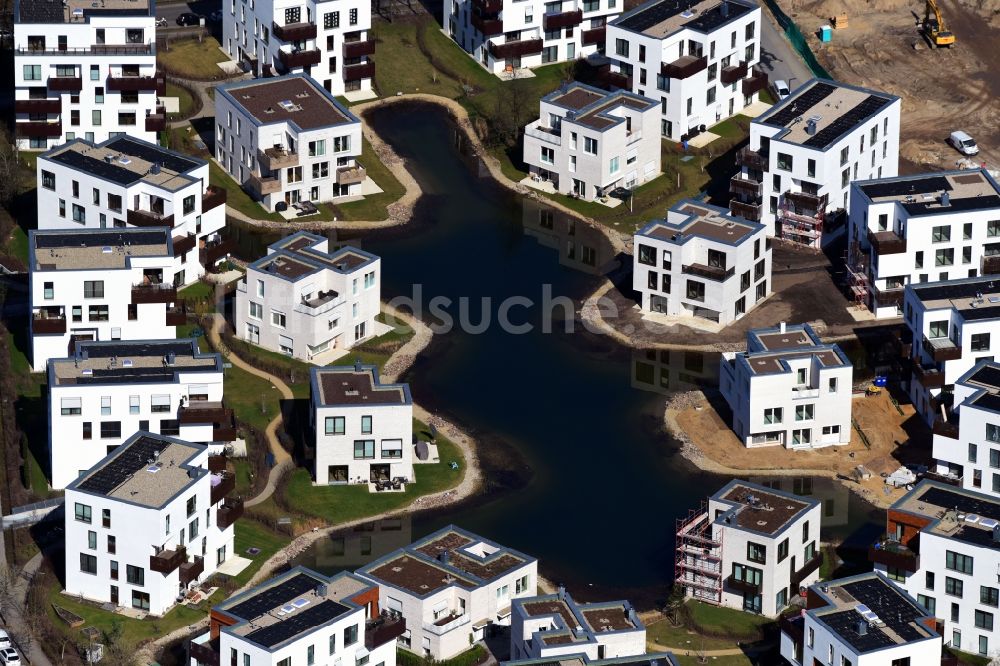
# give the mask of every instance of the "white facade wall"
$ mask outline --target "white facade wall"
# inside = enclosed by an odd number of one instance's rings
[[[267,211],[274,211],[278,201],[289,205],[301,201],[324,202],[361,194],[361,183],[338,185],[338,169],[349,169],[357,165],[356,158],[362,154],[362,122],[340,107],[351,121],[316,129],[303,130],[291,122],[262,123],[242,109],[226,91],[238,96],[239,84],[217,88],[216,105],[215,158],[223,169],[238,183],[253,191]],[[297,156],[295,165],[267,169],[261,161],[261,152],[277,146]],[[253,182],[266,182],[272,178],[277,179],[276,192],[262,192]],[[325,152],[321,155],[310,156],[309,144],[325,140]]]
[[[823,150],[780,138],[786,133],[786,128],[767,124],[765,119],[785,104],[794,103],[795,93],[791,97],[751,123],[749,148],[760,155],[765,162],[762,169],[744,162],[738,175],[742,178],[760,183],[760,221],[768,227],[772,235],[780,236],[817,248],[836,237],[837,233],[829,234],[803,229],[793,232],[788,228],[782,229],[781,211],[793,207],[785,192],[804,193],[803,183],[815,185],[815,194],[825,202],[825,212],[828,216],[838,210],[849,211],[850,185],[851,181],[893,177],[898,173],[900,100],[896,99],[864,122],[858,124]],[[779,168],[779,154],[791,157],[791,169]],[[874,131],[875,141],[870,140]]]
[[[521,68],[532,68],[547,64],[585,58],[604,51],[605,25],[622,11],[621,0],[565,0],[550,2],[539,0],[446,0],[443,4],[443,27],[446,33],[479,64],[494,74]],[[505,53],[503,46],[508,41],[528,42],[515,53]],[[564,15],[557,20],[546,15]]]
[[[553,658],[569,655],[585,655],[589,661],[641,655],[646,653],[646,629],[627,602],[610,603],[578,604],[560,588],[558,596],[550,595],[519,599],[512,605],[511,624],[511,660]],[[588,629],[586,619],[576,613],[577,626],[567,626],[563,617],[556,615],[530,615],[522,606],[537,601],[542,602],[558,598],[566,602],[574,613],[584,609],[589,611],[609,605],[609,612],[619,616],[626,607],[636,628],[613,631],[603,631],[598,626],[593,632]],[[548,632],[563,633],[567,630],[574,636],[575,641],[546,644],[544,638]]]
[[[1000,414],[988,407],[989,403],[978,405],[973,400],[983,393],[983,387],[959,381],[954,386],[954,408],[959,417],[957,430],[947,434],[935,432],[933,436],[932,455],[936,465],[936,472],[942,475],[957,477],[962,488],[988,494],[1000,499],[1000,440],[1000,431],[994,431],[994,427],[1000,428]],[[977,368],[986,367],[1000,369],[995,363],[980,362],[965,378],[975,373]]]
[[[225,225],[226,205],[218,205],[205,211],[203,201],[209,181],[208,164],[204,163],[188,175],[197,180],[176,190],[171,190],[143,181],[125,187],[94,174],[39,156],[37,163],[37,178],[38,228],[46,230],[57,229],[91,229],[135,226],[129,223],[129,210],[150,213],[153,199],[163,199],[162,217],[173,217],[172,237],[175,243],[193,234],[196,241],[191,249],[173,258],[174,285],[181,286],[191,284],[205,273],[205,267],[200,263],[199,249],[219,239],[219,233]],[[122,207],[117,210],[111,208],[109,196],[121,197]],[[82,220],[74,219],[73,204],[83,208]],[[43,171],[54,175],[54,188],[47,187],[48,178],[43,178]],[[73,182],[78,185],[79,197],[73,197]]]
[[[556,92],[540,101],[540,119],[525,127],[523,157],[531,172],[552,181],[558,192],[575,195],[590,201],[617,186],[634,187],[659,176],[661,171],[661,149],[657,131],[656,107],[651,100],[640,100],[649,104],[643,109],[635,109],[623,104],[607,111],[608,116],[626,119],[600,131],[573,118],[566,109],[547,100],[562,93]],[[596,150],[587,152],[588,139],[596,142]]]
[[[804,642],[801,662],[797,659],[793,642],[787,634],[782,632],[780,640],[780,655],[794,666],[807,666],[815,663],[830,664],[849,663],[858,666],[881,666],[898,663],[907,663],[911,666],[938,666],[941,662],[941,640],[936,638],[887,647],[879,650],[860,653],[844,641],[824,624],[807,614],[804,620],[804,631],[807,637],[812,635],[812,646],[807,638]]]
[[[29,136],[27,127],[18,131],[17,145],[21,149],[47,149],[74,138],[83,138],[100,142],[117,133],[125,133],[149,141],[156,141],[156,131],[146,130],[146,116],[158,112],[156,84],[136,92],[121,92],[110,89],[109,77],[134,76],[156,78],[156,41],[155,16],[148,14],[143,16],[93,16],[81,22],[43,23],[14,22],[14,92],[17,123],[51,123],[54,127],[42,128],[47,136]],[[58,100],[59,111],[37,113],[24,102],[30,99]],[[52,79],[57,77],[78,78],[82,81],[79,90],[53,90]]]
[[[621,24],[629,17],[656,3],[644,4],[613,22],[607,28],[606,55],[613,60],[617,71],[628,77],[632,91],[660,102],[658,131],[664,138],[680,141],[682,136],[701,126],[709,127],[736,114],[758,100],[758,91],[746,96],[743,91],[743,80],[753,75],[753,68],[760,60],[761,9],[757,7],[719,26],[708,34],[685,26],[661,39],[626,28]],[[661,65],[672,63],[681,57],[699,52],[708,60],[705,68],[684,79],[661,76]],[[742,79],[726,84],[721,81],[721,72],[725,67],[738,66],[746,62],[746,74]]]
[[[132,300],[132,286],[143,283],[143,269],[162,271],[164,285],[173,282],[173,257],[148,257],[132,256],[128,268],[113,270],[36,270],[33,265],[29,274],[29,289],[32,310],[37,312],[39,308],[63,308],[67,322],[66,334],[32,334],[32,369],[36,372],[44,371],[49,358],[63,358],[67,356],[71,338],[102,340],[130,340],[175,338],[175,326],[166,324],[167,303],[136,303],[136,318],[129,319],[128,310]],[[90,298],[85,296],[85,282],[103,282],[103,296]],[[92,318],[90,307],[107,306],[107,320]],[[46,298],[46,286],[50,282],[52,286],[52,298]],[[75,308],[80,308],[79,321],[76,321]]]
[[[735,245],[708,238],[679,233],[677,240],[665,240],[640,231],[634,236],[633,273],[633,289],[640,294],[640,304],[643,310],[678,316],[700,316],[708,318],[725,326],[741,318],[770,295],[772,254],[765,227],[761,226]],[[708,250],[725,253],[726,267],[734,271],[721,280],[687,272],[684,268],[693,264],[709,265]],[[704,284],[704,300],[696,300],[688,296],[688,285],[692,282]],[[675,216],[683,218],[685,214],[669,211],[668,222]],[[644,256],[640,256],[639,246],[650,248]]]
[[[304,73],[313,77],[328,91],[337,96],[353,90],[371,91],[374,71],[374,60],[366,56],[346,57],[345,44],[346,40],[366,42],[370,40],[371,18],[371,4],[362,0],[313,1],[309,0],[223,0],[222,47],[232,60],[249,64],[252,75],[259,78],[277,73]],[[305,39],[296,39],[296,34],[289,34],[287,41],[280,38],[274,33],[274,26],[298,25],[304,23],[314,26]],[[289,53],[297,51],[311,53],[310,64],[283,63],[278,51]]]
[[[400,405],[329,406],[315,405],[316,440],[315,445],[315,481],[319,486],[337,482],[330,475],[330,466],[346,466],[348,483],[369,483],[372,466],[389,465],[389,478],[402,477],[414,480],[413,453],[413,404]],[[375,440],[374,459],[355,458],[355,440]],[[326,434],[326,419],[343,416],[346,430],[342,435]],[[362,416],[371,416],[372,432],[364,433],[362,426]],[[401,452],[397,458],[395,452]]]
[[[166,575],[150,570],[150,557],[159,548],[173,550],[180,545],[186,545],[188,562],[201,555],[204,559],[204,571],[192,585],[207,578],[234,553],[234,526],[220,531],[216,521],[217,506],[210,506],[211,476],[206,471],[194,484],[157,510],[129,502],[68,488],[65,494],[66,593],[100,603],[111,603],[114,587],[118,590],[118,606],[132,607],[132,591],[149,594],[149,614],[162,615],[174,605],[182,589],[179,579],[179,568]],[[97,557],[97,575],[81,571],[81,553]],[[142,585],[129,583],[128,565],[143,569]],[[76,504],[90,506],[91,522],[87,523],[76,519]],[[189,463],[194,466],[207,467],[207,449]],[[188,537],[192,524],[197,519],[199,524],[194,544]],[[187,516],[187,500],[196,497],[196,512]],[[103,510],[110,510],[110,527],[103,527]],[[113,560],[118,564],[118,580],[113,580],[111,570]],[[90,548],[90,532],[96,532],[96,549]],[[115,537],[114,553],[109,552],[108,537]]]

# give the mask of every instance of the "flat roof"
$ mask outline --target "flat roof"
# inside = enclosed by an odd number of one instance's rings
[[[102,385],[164,383],[176,382],[178,373],[222,372],[222,356],[217,353],[200,353],[196,339],[181,339],[177,340],[105,341],[78,341],[73,358],[51,359],[48,365],[49,386],[80,385]]]
[[[239,620],[237,624],[224,627],[224,631],[252,642],[270,651],[362,608],[353,598],[372,587],[369,583],[346,571],[330,578],[303,567],[296,567],[218,605],[212,609]]]
[[[584,653],[562,655],[557,657],[545,657],[534,659],[525,659],[513,661],[502,661],[500,666],[638,666],[680,666],[673,654],[669,652],[659,652],[632,656],[604,659],[591,659]]]
[[[123,501],[151,508],[159,508],[210,472],[205,468],[189,465],[189,461],[205,450],[204,447],[177,439],[144,432],[137,432],[70,485],[72,489]]]
[[[1000,523],[1000,500],[989,495],[934,481],[924,480],[894,504],[893,509],[933,519],[922,531],[958,541],[1000,550],[1000,542],[994,536],[994,530]]]
[[[89,0],[64,0],[60,2],[53,0],[18,0],[14,10],[15,23],[27,24],[38,23],[83,23],[93,17],[152,16],[154,6],[151,0],[103,0],[99,3]]]
[[[131,259],[135,257],[163,257],[173,261],[173,247],[169,228],[145,228],[33,230],[29,235],[30,271],[118,269],[127,268]]]
[[[711,499],[731,505],[731,509],[713,520],[717,523],[749,531],[773,536],[779,533],[792,523],[804,516],[808,510],[818,505],[816,500],[799,497],[794,494],[764,487],[757,484],[737,480],[729,483],[714,495]]]
[[[187,186],[199,180],[188,174],[207,163],[132,137],[118,136],[97,144],[79,138],[61,145],[40,155],[39,160],[53,162],[103,179],[124,187],[143,182],[171,191]]]
[[[357,364],[353,366],[331,366],[312,369],[313,398],[318,406],[399,405],[412,404],[409,385],[405,383],[391,384],[382,384],[379,379],[377,366]]]
[[[695,3],[683,0],[652,0],[643,4],[612,22],[613,25],[654,38],[662,39],[683,28],[691,29],[703,33],[709,33],[736,19],[758,8],[757,4],[744,0],[701,0]]]
[[[835,143],[847,134],[896,101],[898,97],[885,93],[824,79],[812,79],[795,90],[785,99],[757,118],[753,122],[784,128],[786,131],[775,136],[776,139],[822,150]],[[815,120],[815,131],[811,134],[807,130],[810,119]]]
[[[991,274],[977,277],[912,285],[906,285],[906,289],[912,290],[917,299],[928,309],[951,308],[961,313],[963,318],[968,321],[1000,318],[1000,280]]]
[[[361,122],[328,92],[307,74],[290,74],[280,77],[265,79],[255,79],[219,86],[219,90],[260,125],[288,122],[303,130],[309,130]]]
[[[587,604],[578,604],[561,588],[557,593],[513,600],[513,604],[519,608],[525,617],[553,617],[557,618],[553,624],[533,633],[546,645],[564,645],[572,643],[596,642],[596,635],[616,632],[644,630],[644,626],[627,601],[616,601]]]
[[[535,562],[531,557],[454,526],[448,526],[421,540],[387,555],[359,570],[361,574],[422,597],[448,586],[456,585],[469,589],[475,589],[499,577]]]
[[[725,209],[685,199],[671,207],[669,211],[679,213],[686,216],[680,223],[675,224],[665,219],[651,221],[636,234],[659,240],[681,244],[692,238],[701,238],[737,246],[765,227],[762,225],[731,214]]]
[[[819,597],[826,604],[806,611],[859,654],[929,639],[939,639],[938,634],[922,622],[934,619],[905,592],[876,573],[870,572],[859,576],[816,584],[811,587],[811,592]]]
[[[321,270],[326,270],[345,275],[352,273],[378,260],[378,256],[351,246],[346,246],[330,252],[320,249],[321,245],[330,243],[325,237],[304,231],[300,231],[279,240],[268,247],[269,253],[251,264],[249,268],[279,276],[294,282]]]
[[[981,360],[956,383],[976,389],[978,391],[963,401],[962,406],[968,405],[1000,413],[1000,364],[990,360]]]
[[[894,178],[864,181],[858,184],[859,189],[874,203],[897,202],[912,216],[930,215],[1000,208],[1000,187],[985,169],[929,173]]]
[[[640,111],[656,106],[656,102],[627,91],[620,90],[611,92],[577,82],[572,82],[545,96],[542,101],[565,109],[569,112],[564,120],[577,123],[601,131],[625,121],[624,117],[613,114],[612,111],[623,106]]]
[[[836,344],[824,344],[807,324],[786,325],[783,332],[780,327],[767,329],[753,329],[747,333],[747,351],[742,357],[746,362],[752,374],[758,375],[790,372],[786,364],[789,360],[808,358],[815,358],[823,367],[840,367],[851,365]]]

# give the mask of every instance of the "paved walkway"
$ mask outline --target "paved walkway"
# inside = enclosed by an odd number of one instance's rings
[[[282,474],[294,465],[293,461],[278,439],[277,430],[283,419],[279,406],[279,412],[266,427],[265,434],[269,448],[276,463],[269,472],[267,484],[261,493],[243,503],[245,507],[251,507],[264,502],[272,495]],[[223,315],[214,312],[212,326],[207,332],[211,345],[235,366],[249,373],[269,381],[279,390],[283,399],[288,400],[295,399],[292,390],[282,380],[247,363],[226,346],[221,337],[222,327],[226,325]]]
[[[201,100],[201,109],[191,117],[183,120],[169,122],[169,128],[183,127],[193,120],[205,117],[215,117],[214,99],[208,93],[208,88],[240,80],[251,78],[248,73],[240,73],[239,75],[217,81],[201,81],[172,76],[170,77],[192,91]]]
[[[38,553],[24,565],[16,582],[13,587],[12,597],[20,602],[4,606],[2,614],[6,626],[11,630],[15,644],[24,661],[33,666],[52,666],[52,663],[41,648],[37,639],[32,639],[28,650],[24,650],[22,645],[18,644],[17,639],[26,633],[22,613],[23,606],[26,602],[29,588],[43,561],[43,553]]]

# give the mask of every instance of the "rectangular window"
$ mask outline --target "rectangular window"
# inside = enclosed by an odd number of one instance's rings
[[[936,243],[945,242],[950,242],[951,234],[951,230],[950,226],[945,225],[941,226],[936,226],[932,228],[932,242]]]
[[[993,628],[993,614],[985,611],[977,610],[976,609],[974,617],[975,626],[978,628],[991,631]]]
[[[985,586],[981,586],[980,593],[980,603],[991,606],[996,607],[1000,606],[1000,591],[998,588]]]
[[[973,557],[951,551],[946,551],[946,556],[945,565],[947,569],[969,575],[973,575]]]
[[[354,459],[373,459],[375,456],[375,440],[354,440]]]
[[[596,139],[588,137],[584,137],[584,152],[589,154],[596,155],[598,150],[598,142]]]
[[[362,434],[371,434],[373,430],[372,420],[372,416],[368,415],[363,415],[361,418],[361,430]]]
[[[795,420],[798,421],[812,420],[814,417],[814,404],[808,404],[806,405],[800,405],[795,407]]]
[[[782,408],[766,408],[764,411],[764,424],[778,424],[782,423]]]
[[[98,281],[84,281],[84,298],[104,298],[104,280]]]
[[[748,561],[762,564],[766,563],[766,547],[763,545],[751,542],[747,542],[747,557]]]
[[[80,572],[96,575],[97,573],[97,560],[96,556],[84,553],[80,553]]]
[[[75,503],[75,520],[88,524],[92,524],[92,509],[90,506],[79,503]]]
[[[945,579],[945,593],[949,595],[961,598],[963,594],[963,581],[955,578],[947,577]]]
[[[101,438],[106,439],[117,439],[121,437],[121,421],[102,421],[101,423],[100,434]]]
[[[61,415],[80,415],[82,408],[82,402],[81,398],[61,398]]]
[[[325,417],[325,435],[341,435],[345,434],[345,417]]]
[[[138,586],[144,586],[144,568],[131,565],[126,565],[127,583]]]
[[[990,347],[990,333],[975,333],[971,335],[971,351],[976,352],[980,352],[989,351]]]
[[[785,171],[792,171],[793,167],[793,158],[791,155],[779,152],[777,155],[777,169]]]
[[[352,626],[345,628],[343,634],[344,638],[343,643],[345,648],[352,645],[358,641],[358,625],[352,625]]]

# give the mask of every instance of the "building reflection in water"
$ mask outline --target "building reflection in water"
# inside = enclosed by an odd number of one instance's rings
[[[542,246],[557,250],[559,263],[566,267],[593,275],[602,275],[618,268],[621,263],[610,242],[603,232],[587,224],[531,201],[525,201],[522,207],[522,224],[525,235],[533,238]]]
[[[353,570],[391,552],[410,544],[413,540],[411,521],[409,515],[396,518],[389,518],[364,523],[331,533],[328,538],[320,540],[310,550],[314,557],[310,557],[310,565],[325,571]]]
[[[705,353],[697,351],[661,349],[657,350],[632,350],[631,382],[632,388],[664,394],[704,388],[714,388],[718,386],[720,354],[716,353]]]

